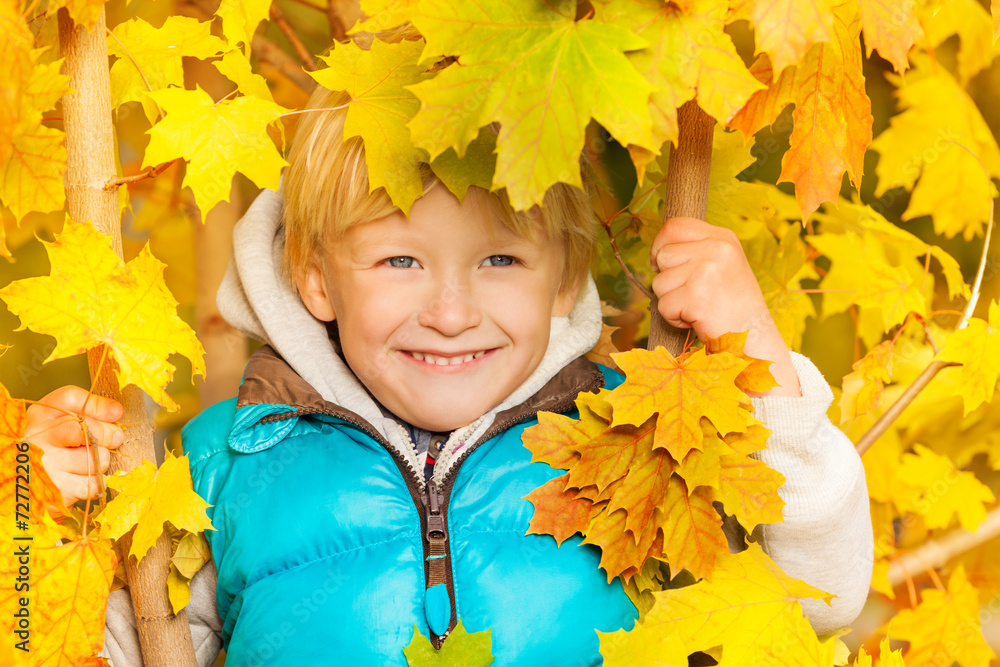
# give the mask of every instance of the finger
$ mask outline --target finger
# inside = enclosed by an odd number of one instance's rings
[[[670,290],[658,299],[657,306],[660,314],[669,325],[678,328],[691,328],[695,326],[697,317],[691,308],[687,285],[683,285]]]
[[[87,451],[86,447],[65,448],[51,447],[44,450],[42,465],[48,470],[60,470],[66,473],[82,475],[93,474],[106,471],[110,463],[111,454],[107,448],[101,447],[94,447],[98,457],[98,462],[95,467],[92,453]]]
[[[665,299],[676,299],[676,295],[670,294],[684,286],[692,276],[696,267],[696,263],[692,262],[688,262],[683,264],[661,270],[653,279],[652,286],[653,291],[661,301]]]
[[[90,476],[70,474],[65,476],[64,481],[60,486],[63,491],[63,496],[68,506],[79,500],[86,499],[93,499],[98,497],[100,493],[100,489],[98,480],[96,476]]]
[[[117,448],[123,440],[123,432],[120,426],[89,417],[81,424],[77,416],[61,414],[48,419],[37,418],[30,419],[25,431],[24,440],[43,446],[68,447],[78,447],[86,444],[85,435],[89,437],[89,444],[109,448]]]
[[[61,411],[66,411],[91,417],[101,421],[111,422],[119,420],[123,415],[123,407],[118,401],[91,393],[80,387],[68,385],[59,388],[51,392],[38,402],[42,405]]]
[[[656,258],[661,248],[665,245],[675,243],[682,243],[696,241],[711,237],[716,231],[717,227],[699,219],[687,217],[676,217],[666,220],[651,244],[651,262],[656,269]]]
[[[715,248],[714,244],[703,239],[696,241],[669,243],[660,247],[654,257],[653,266],[658,272],[709,256]]]

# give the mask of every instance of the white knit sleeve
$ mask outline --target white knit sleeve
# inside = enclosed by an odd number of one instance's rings
[[[830,422],[826,412],[834,396],[821,373],[806,356],[790,352],[801,387],[802,397],[769,396],[751,399],[757,417],[772,431],[767,449],[753,455],[785,476],[786,481],[778,493],[785,502],[783,523],[759,525],[752,535],[786,573],[837,596],[830,607],[823,601],[804,599],[802,605],[815,630],[822,634],[847,626],[857,617],[867,597],[871,578],[874,548],[866,481],[861,460],[849,438]]]
[[[221,625],[216,604],[217,571],[213,561],[209,560],[202,569],[196,573],[191,582],[191,598],[185,609],[199,667],[207,667],[215,661],[222,647]],[[132,603],[128,589],[118,589],[109,596],[105,625],[105,644],[99,656],[109,658],[113,667],[143,667],[143,663]]]

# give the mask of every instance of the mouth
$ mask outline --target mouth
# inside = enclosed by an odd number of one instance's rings
[[[403,354],[424,365],[446,367],[463,366],[477,361],[492,352],[495,348],[486,350],[470,351],[454,353],[432,353],[424,351],[402,351]]]

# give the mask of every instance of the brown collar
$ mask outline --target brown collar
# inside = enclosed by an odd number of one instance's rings
[[[266,422],[295,415],[312,414],[326,414],[355,423],[381,440],[378,429],[352,411],[323,399],[317,391],[296,373],[274,349],[265,344],[252,355],[246,367],[237,402],[237,408],[258,404],[287,405],[293,408],[293,412],[267,417]],[[540,411],[565,412],[571,409],[578,394],[582,392],[595,392],[604,386],[604,378],[599,368],[584,357],[579,357],[565,366],[537,392],[522,403],[497,414],[492,425],[482,439],[486,440],[505,428],[535,416]]]

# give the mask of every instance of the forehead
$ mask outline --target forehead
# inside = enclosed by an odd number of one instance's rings
[[[460,203],[444,186],[440,184],[413,204],[408,217],[397,209],[385,217],[352,225],[333,244],[340,242],[359,252],[371,247],[398,246],[438,246],[468,249],[474,251],[502,248],[514,251],[562,255],[562,243],[547,238],[538,222],[525,214],[511,215],[492,200],[492,195],[475,195],[471,193]]]

